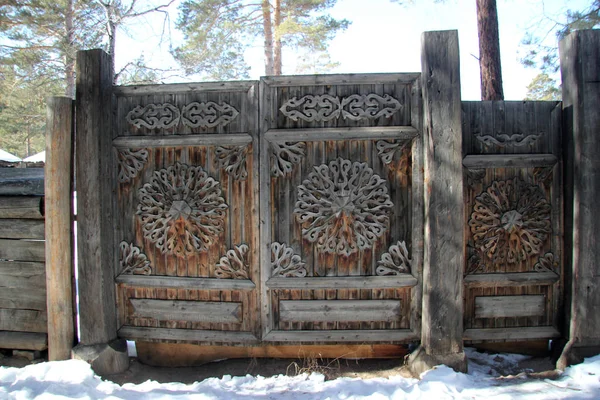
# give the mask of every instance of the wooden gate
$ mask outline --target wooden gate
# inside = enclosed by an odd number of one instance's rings
[[[113,140],[116,204],[117,293],[119,337],[146,341],[251,344],[261,342],[374,342],[399,343],[419,338],[420,280],[422,252],[421,183],[419,74],[372,74],[268,78],[255,82],[134,87],[115,87],[117,137]]]

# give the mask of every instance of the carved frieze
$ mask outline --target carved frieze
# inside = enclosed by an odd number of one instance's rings
[[[162,129],[168,129],[178,126],[180,122],[185,126],[192,128],[202,127],[203,128],[210,128],[220,126],[226,126],[238,116],[239,112],[236,108],[224,102],[220,104],[211,101],[207,102],[193,102],[183,106],[181,110],[174,105],[169,103],[157,104],[149,104],[145,106],[137,106],[130,111],[126,116],[126,121],[137,128]]]
[[[128,113],[126,117],[127,122],[136,127],[139,128],[143,127],[151,129],[168,129],[178,125],[180,121],[181,114],[179,109],[173,105],[168,103],[161,104],[149,104],[145,106],[137,106]]]
[[[295,97],[285,102],[280,108],[283,115],[294,121],[303,120],[307,122],[324,122],[339,118],[348,119],[356,121],[367,119],[373,119],[381,117],[390,118],[402,108],[402,104],[395,98],[387,94],[382,96],[377,94],[360,95],[356,94],[346,97],[334,96],[326,94],[322,95],[305,95],[299,99]]]
[[[305,277],[307,274],[306,266],[299,255],[295,254],[293,249],[284,243],[273,242],[271,245],[271,254],[272,276],[275,277]]]
[[[217,146],[215,150],[216,159],[220,168],[223,168],[228,174],[236,179],[242,180],[246,180],[248,175],[246,165],[246,161],[248,149],[247,144],[242,146]]]
[[[119,246],[120,248],[120,256],[119,260],[121,269],[121,274],[133,274],[150,275],[152,271],[151,265],[145,254],[136,245],[122,241]]]
[[[412,261],[409,256],[408,250],[404,241],[398,241],[397,244],[390,246],[389,250],[381,256],[376,269],[376,275],[382,276],[406,274],[411,272],[411,265]]]
[[[173,254],[179,256],[183,256],[200,251],[205,251],[216,241],[223,230],[225,215],[228,207],[221,195],[221,184],[210,176],[199,166],[190,166],[179,163],[155,172],[149,182],[145,184],[138,192],[139,201],[136,213],[141,221],[144,237],[154,244],[164,254]]]
[[[271,175],[275,177],[280,177],[284,176],[292,171],[294,164],[299,164],[305,155],[305,148],[306,146],[304,142],[286,142],[284,143],[270,142],[271,156],[270,154],[271,162]]]
[[[249,279],[249,266],[248,257],[249,247],[245,244],[240,244],[242,245],[236,246],[232,249],[228,250],[225,256],[221,257],[219,262],[216,266],[215,274],[217,278],[230,279]]]
[[[320,251],[348,256],[358,251],[371,248],[380,237],[388,230],[389,220],[389,211],[393,207],[385,181],[364,163],[339,158],[328,163],[316,166],[299,187],[294,212],[297,219],[303,226],[302,234],[305,239],[315,244]]]
[[[528,184],[516,178],[511,180],[493,182],[485,191],[476,197],[469,223],[475,247],[495,263],[501,263],[514,264],[525,260],[540,253],[545,242],[551,231],[551,207],[542,190],[539,186]]]
[[[505,134],[499,134],[494,136],[488,135],[475,134],[476,139],[485,145],[490,146],[494,145],[501,148],[508,147],[522,147],[531,145],[535,143],[543,134],[515,134],[511,135]]]
[[[128,182],[136,177],[139,172],[143,169],[148,159],[148,151],[145,149],[120,149],[117,151],[118,163],[118,181],[122,183]]]

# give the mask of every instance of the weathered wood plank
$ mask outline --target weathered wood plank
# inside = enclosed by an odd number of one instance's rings
[[[270,129],[265,133],[264,138],[269,141],[274,142],[313,141],[358,140],[373,140],[390,139],[407,140],[418,136],[419,132],[413,126],[393,126],[389,127],[379,126],[373,127],[351,127],[329,128],[297,129]]]
[[[18,287],[2,287],[0,290],[0,308],[13,309],[27,309],[45,311],[47,307],[46,304],[46,288]]]
[[[0,288],[43,289],[46,287],[45,269],[45,263],[2,261],[0,264]]]
[[[401,313],[401,304],[399,300],[288,300],[279,302],[280,321],[328,322],[381,321],[391,322],[399,320]]]
[[[174,340],[186,342],[197,342],[232,343],[239,344],[258,343],[258,339],[250,332],[209,330],[175,329],[167,328],[135,327],[126,325],[119,329],[118,334],[119,337],[132,340]]]
[[[483,168],[502,168],[515,167],[519,168],[532,167],[549,167],[553,166],[558,162],[558,158],[552,154],[489,154],[485,155],[469,155],[465,157],[462,163],[465,167],[474,169]]]
[[[298,343],[321,342],[344,342],[348,343],[365,342],[401,342],[412,341],[420,337],[411,330],[402,330],[332,330],[310,331],[285,331],[273,330],[262,340],[266,342],[294,342]]]
[[[334,277],[287,278],[277,277],[269,278],[266,282],[267,287],[274,289],[305,289],[309,290],[322,289],[378,289],[389,288],[412,287],[417,284],[417,279],[408,273],[394,276],[358,276]]]
[[[478,329],[468,329],[464,331],[463,338],[465,340],[475,341],[492,340],[504,340],[508,341],[537,339],[546,338],[554,338],[562,336],[554,327],[548,326],[542,326],[540,327],[522,327],[500,328]]]
[[[509,273],[487,274],[474,274],[468,275],[464,278],[464,282],[467,287],[510,287],[536,285],[549,285],[558,281],[560,276],[553,272],[528,272],[524,273]]]
[[[529,295],[527,296],[489,296],[483,297],[479,296],[475,298],[475,318],[491,318],[514,317],[524,317],[543,316],[545,313],[545,296],[539,295]]]
[[[268,77],[264,77],[261,79],[271,87],[292,86],[316,86],[342,84],[360,85],[363,84],[388,83],[410,83],[419,78],[420,73],[398,73],[394,74],[386,73],[362,73],[358,74],[342,74],[320,75],[304,75]]]
[[[44,196],[0,196],[0,218],[10,218],[33,219],[44,219]]]
[[[114,86],[114,91],[115,95],[119,96],[152,95],[164,93],[169,94],[175,94],[199,91],[205,92],[218,91],[240,91],[244,92],[248,91],[251,87],[257,83],[256,81],[222,81],[220,82],[210,82],[163,84],[137,85]]]
[[[0,309],[0,331],[13,331],[34,332],[43,333],[47,332],[47,319],[45,311],[16,309]]]
[[[0,259],[4,260],[23,261],[44,262],[45,258],[45,241],[14,240],[6,239],[0,239]]]
[[[0,168],[0,196],[8,195],[9,196],[25,196],[44,195],[44,168]]]
[[[203,278],[173,277],[171,276],[153,276],[131,275],[119,275],[116,279],[116,283],[122,283],[131,286],[162,288],[187,289],[244,290],[252,290],[257,287],[251,280],[231,279]]]
[[[42,351],[47,349],[48,343],[47,335],[43,333],[23,332],[0,331],[0,348],[11,349]]]
[[[178,320],[194,322],[237,323],[241,322],[242,308],[242,303],[228,302],[214,302],[192,301],[166,300],[138,299],[130,299],[134,312],[137,317],[146,317],[161,320]]]
[[[0,238],[7,239],[39,239],[43,240],[45,237],[45,225],[44,220],[26,219],[0,219]]]
[[[121,136],[114,139],[112,145],[117,148],[127,149],[134,148],[147,148],[170,147],[193,146],[235,145],[243,145],[252,143],[252,138],[249,134],[231,134],[191,135],[163,136]]]

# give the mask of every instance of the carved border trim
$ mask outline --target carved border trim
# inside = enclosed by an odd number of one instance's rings
[[[139,105],[133,108],[126,116],[126,121],[130,124],[138,128],[144,127],[150,129],[168,129],[177,126],[181,122],[185,126],[192,128],[210,128],[220,126],[226,126],[238,116],[239,112],[236,108],[225,102],[220,104],[211,101],[207,102],[191,102],[181,107],[181,110],[171,103],[151,104],[144,106]]]

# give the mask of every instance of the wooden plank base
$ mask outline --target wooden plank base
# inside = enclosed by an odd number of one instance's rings
[[[545,357],[550,355],[549,340],[545,339],[545,340],[522,341],[512,342],[501,342],[481,343],[470,345],[480,351],[483,351],[495,353],[510,353],[523,354],[538,357]]]
[[[8,349],[29,350],[43,351],[47,349],[48,344],[47,335],[44,333],[20,332],[0,331],[0,348]]]
[[[333,359],[337,358],[350,359],[381,358],[379,359],[402,358],[408,353],[407,347],[402,345],[376,344],[364,345],[287,345],[273,346],[269,345],[244,347],[232,346],[207,346],[188,344],[136,342],[137,355],[140,362],[148,365],[166,367],[181,367],[196,366],[217,360],[239,358],[279,358],[302,359],[315,357]]]

